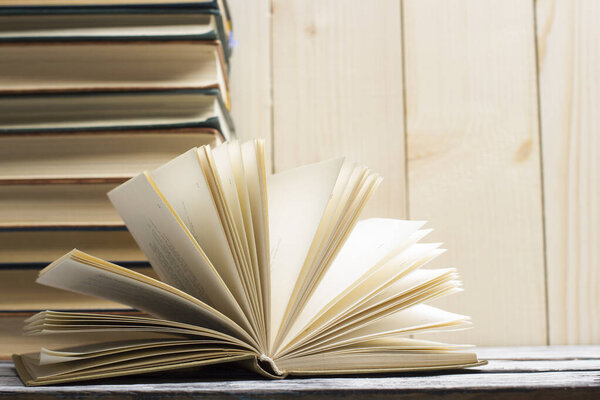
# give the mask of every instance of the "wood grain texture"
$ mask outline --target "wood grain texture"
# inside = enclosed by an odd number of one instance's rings
[[[464,280],[465,292],[437,302],[442,308],[472,316],[475,329],[454,333],[437,335],[436,339],[487,345],[546,344],[546,325],[542,207],[539,149],[533,3],[529,1],[406,0],[404,4],[404,27],[410,219],[425,219],[435,231],[426,239],[443,242],[449,251],[432,264],[456,267]]]
[[[316,399],[462,399],[591,399],[600,395],[600,382],[598,378],[600,371],[600,346],[573,347],[546,347],[514,348],[490,349],[478,349],[478,354],[500,354],[499,360],[493,360],[486,366],[451,373],[355,376],[320,378],[298,378],[275,381],[257,379],[255,374],[225,365],[184,371],[114,379],[79,385],[29,388],[24,387],[16,375],[12,363],[0,363],[0,398],[21,399],[85,399],[90,398],[107,400],[140,398],[149,399],[181,398],[226,399],[266,398],[271,399],[305,398]],[[583,353],[592,355],[584,360],[578,359]],[[525,353],[530,359],[521,359]]]
[[[551,344],[579,344],[600,342],[600,269],[600,131],[600,40],[600,2],[592,0],[575,1],[561,0],[557,1],[539,0],[536,4],[538,54],[544,183],[548,281],[549,337]]]
[[[274,165],[276,171],[343,155],[368,166],[386,178],[363,215],[397,217],[405,217],[405,168],[400,0],[382,0],[374,2],[359,0],[273,0],[273,86],[274,110]]]
[[[257,138],[265,139],[265,153],[268,172],[272,169],[271,155],[272,151],[271,137],[272,113],[271,84],[271,7],[270,0],[228,0],[232,15],[234,38],[238,42],[232,56],[230,73],[232,113],[238,137],[241,141]]]

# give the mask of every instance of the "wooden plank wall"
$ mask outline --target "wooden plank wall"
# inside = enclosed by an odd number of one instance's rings
[[[387,179],[366,214],[426,220],[435,231],[429,239],[444,242],[449,251],[436,262],[436,266],[456,266],[465,281],[465,293],[439,302],[445,308],[473,316],[475,329],[438,336],[442,339],[486,345],[503,345],[600,343],[600,182],[600,114],[600,4],[594,0],[378,0],[371,2],[355,0],[229,0],[234,19],[234,32],[238,42],[232,65],[232,102],[235,121],[242,138],[265,137],[271,156],[271,168],[275,171],[344,154],[373,168]]]
[[[418,0],[404,2],[405,28],[409,195],[410,218],[429,220],[435,230],[429,239],[444,242],[449,251],[432,264],[439,266],[456,266],[463,277],[466,292],[439,301],[441,307],[470,315],[475,325],[473,330],[443,336],[448,338],[492,345],[545,343],[546,325],[541,189],[539,156],[535,53],[533,30],[533,9],[530,3],[519,0],[474,1]],[[507,330],[508,320],[515,328]]]
[[[562,1],[538,0],[536,6],[540,103],[542,136],[546,233],[549,322],[549,334],[551,343],[600,343],[600,80],[600,2],[594,0]]]
[[[386,179],[370,202],[366,215],[386,215],[405,218],[405,148],[403,106],[401,27],[400,3],[396,0],[380,0],[373,2],[358,0],[282,0],[273,2],[273,91],[274,167],[276,171],[341,155],[345,155],[383,174]],[[362,43],[360,47],[345,44]]]

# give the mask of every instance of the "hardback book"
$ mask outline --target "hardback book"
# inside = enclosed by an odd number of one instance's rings
[[[117,5],[91,6],[86,2],[88,6],[72,7],[51,6],[37,7],[8,7],[0,5],[0,41],[28,40],[37,41],[58,41],[66,39],[74,41],[123,39],[162,40],[186,40],[219,41],[228,64],[230,52],[228,23],[223,20],[221,12],[212,9],[193,7],[175,7],[156,4],[147,4],[141,7],[125,7]]]
[[[59,258],[41,271],[36,282],[51,287],[97,297],[137,309],[146,315],[134,316],[46,310],[29,318],[24,329],[27,335],[58,333],[77,339],[81,334],[106,333],[106,340],[62,349],[44,347],[38,352],[12,356],[19,375],[26,385],[42,385],[160,371],[235,361],[271,379],[297,375],[349,374],[449,369],[482,365],[475,353],[460,345],[444,344],[410,336],[427,332],[462,329],[470,325],[468,317],[423,304],[427,301],[461,291],[455,269],[423,269],[423,265],[443,252],[437,243],[419,243],[430,230],[422,228],[424,222],[389,219],[359,219],[361,210],[378,185],[381,178],[367,168],[342,157],[266,176],[263,142],[253,141],[241,144],[229,141],[213,149],[207,146],[192,149],[155,170],[138,175],[107,194],[151,264],[158,280],[119,266],[76,249]]]
[[[189,90],[166,90],[102,92],[32,93],[22,94],[0,95],[0,134],[116,131],[147,131],[158,130],[169,131],[181,129],[215,129],[225,141],[234,139],[235,133],[232,119],[218,91],[210,89]]]
[[[64,254],[69,249],[75,247],[111,260],[119,260],[119,262],[139,262],[147,260],[131,235],[124,226],[87,226],[65,226],[61,227],[51,226],[17,226],[0,228],[0,268],[14,268],[25,267],[32,263],[43,263],[47,264]]]
[[[231,34],[232,28],[231,14],[226,0],[179,0],[175,2],[164,0],[130,0],[126,1],[118,0],[1,0],[0,5],[0,13],[13,16],[18,15],[81,15],[94,14],[98,15],[109,14],[127,14],[132,15],[149,14],[160,14],[164,15],[183,14],[187,15],[194,14],[210,14],[215,16],[220,39],[223,43],[227,53],[232,53],[229,45],[232,40]],[[43,26],[44,22],[40,21],[38,26]],[[177,21],[178,26],[186,24]],[[153,22],[152,26],[161,25]],[[90,21],[93,27],[94,22]],[[64,25],[69,26],[68,22]]]
[[[176,89],[218,89],[228,107],[228,72],[222,49],[218,41],[210,41],[173,39],[157,40],[121,37],[106,39],[72,40],[66,37],[55,41],[12,38],[0,41],[0,91],[4,93],[39,92],[163,90]]]
[[[0,315],[8,313],[23,313],[47,310],[45,309],[62,310],[76,309],[81,310],[108,310],[113,311],[118,310],[131,311],[131,308],[111,301],[60,290],[45,286],[38,285],[34,282],[40,270],[49,264],[34,263],[22,265],[17,264],[0,266],[0,306]],[[157,277],[147,262],[120,262],[120,265],[131,270],[148,276]]]
[[[34,132],[15,131],[8,133],[0,134],[0,184],[37,184],[78,182],[83,179],[108,179],[122,182],[147,169],[154,169],[192,147],[206,145],[215,145],[223,141],[220,132],[213,128],[191,127],[174,129],[163,128],[103,130]],[[105,192],[101,196],[106,199]]]
[[[35,181],[29,184],[24,183],[12,184],[0,184],[0,229],[36,227],[112,227],[123,226],[123,222],[104,194],[117,186],[114,179],[83,179],[76,182],[67,183],[48,181],[48,183]]]
[[[105,194],[142,170],[155,167],[195,145],[214,144],[218,136],[211,132],[200,132],[195,129],[190,132],[155,132],[151,134],[143,132],[125,133],[121,132],[101,133],[91,132],[48,134],[14,134],[0,137],[0,229],[32,227],[99,227],[124,226],[123,222]]]

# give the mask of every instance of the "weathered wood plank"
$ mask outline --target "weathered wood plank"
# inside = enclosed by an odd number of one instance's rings
[[[598,309],[600,290],[600,203],[600,144],[598,129],[600,125],[600,25],[600,2],[593,0],[574,1],[564,0],[542,0],[536,2],[541,125],[544,177],[545,219],[548,290],[549,336],[550,344],[571,344],[600,343],[600,316]]]
[[[348,377],[302,379],[290,379],[282,381],[252,380],[238,380],[234,379],[202,381],[201,375],[196,381],[164,377],[143,378],[112,380],[105,384],[29,388],[21,386],[16,377],[0,378],[0,397],[15,399],[85,398],[108,399],[204,398],[218,399],[231,398],[266,398],[273,399],[296,398],[365,398],[458,399],[483,398],[490,399],[516,399],[539,398],[552,399],[567,398],[592,398],[600,393],[600,384],[597,371],[511,373],[488,373],[475,371],[450,374],[406,374],[401,376],[371,377],[364,378]]]
[[[475,329],[434,336],[439,340],[488,345],[525,345],[546,343],[544,264],[541,185],[539,151],[533,1],[406,0],[404,4],[404,27],[410,219],[426,219],[435,231],[426,239],[443,242],[449,251],[434,262],[435,266],[456,267],[464,280],[465,292],[437,302],[442,308],[472,316]]]
[[[367,207],[365,215],[375,216],[405,217],[405,165],[400,4],[400,0],[382,0],[374,2],[359,0],[273,0],[273,82],[274,114],[274,163],[276,171],[344,155],[369,167],[383,176],[385,180]]]
[[[231,92],[232,114],[240,140],[246,140],[256,138],[261,138],[265,140],[265,153],[268,171],[272,170],[271,155],[272,150],[271,135],[272,113],[271,80],[271,0],[228,0],[234,26],[233,30],[237,45],[232,56],[231,67]]]

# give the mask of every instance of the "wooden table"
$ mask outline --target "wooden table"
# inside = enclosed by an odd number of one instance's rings
[[[384,376],[350,376],[327,378],[297,378],[280,381],[263,380],[246,371],[229,368],[205,368],[174,373],[114,379],[85,384],[30,388],[24,387],[16,375],[12,364],[8,362],[0,363],[0,398],[17,399],[97,399],[105,400],[140,399],[295,399],[299,398],[322,399],[352,398],[357,399],[440,399],[600,399],[600,346],[554,346],[550,347],[484,348],[477,349],[480,358],[489,359],[489,364],[483,367],[449,373],[388,375]]]

